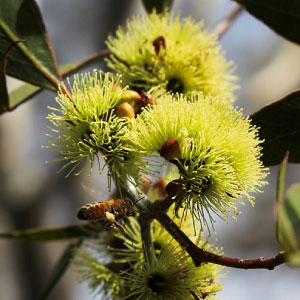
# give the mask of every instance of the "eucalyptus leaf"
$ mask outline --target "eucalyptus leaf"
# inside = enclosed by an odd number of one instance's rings
[[[79,61],[62,65],[58,68],[64,78],[65,77],[69,76],[77,72],[82,69],[98,63],[102,62],[105,57],[111,52],[107,49],[100,51],[91,56],[86,59]],[[9,95],[9,109],[10,111],[14,109],[19,105],[23,103],[36,95],[44,89],[41,87],[27,83],[25,83],[13,91]]]
[[[277,33],[289,40],[294,42],[300,44],[300,1],[298,0],[291,1],[285,0],[234,0],[237,2],[245,6],[248,12],[263,22]]]
[[[165,11],[166,10],[170,11],[171,8],[173,4],[173,0],[142,0],[142,2],[147,12],[150,13],[155,9],[157,13],[161,13]]]
[[[278,176],[277,189],[277,228],[277,237],[278,241],[286,253],[286,258],[288,262],[291,266],[300,266],[300,183],[295,184],[290,187],[285,196],[285,182],[286,172],[288,160],[288,152],[281,164]]]
[[[11,76],[33,84],[39,86],[55,91],[61,78],[57,68],[52,46],[47,34],[45,26],[38,6],[34,0],[0,0],[0,55],[1,57],[11,43],[24,39],[24,43],[20,43],[12,49],[8,59],[7,70],[7,74]]]
[[[6,111],[8,106],[9,99],[6,82],[6,78],[4,74],[1,71],[0,74],[0,114]]]
[[[58,282],[62,277],[69,266],[73,258],[75,249],[79,247],[81,245],[82,241],[83,240],[80,240],[75,243],[71,243],[65,250],[58,261],[55,266],[52,274],[47,287],[43,293],[39,300],[43,300],[47,299],[49,295]]]
[[[31,229],[24,230],[20,231],[6,232],[0,232],[0,238],[7,238],[16,240],[27,241],[42,241],[40,242],[49,241],[53,241],[70,239],[74,238],[91,237],[96,231],[92,231],[88,225],[72,225],[74,226],[55,227]]]
[[[0,61],[0,114],[8,110],[9,104],[9,98],[6,81],[6,74],[8,59],[11,49],[20,42],[23,42],[23,40],[20,40],[10,44],[3,55]]]
[[[282,207],[284,202],[285,190],[285,183],[286,173],[288,161],[289,153],[286,153],[286,154],[280,166],[278,174],[277,183],[276,207],[277,217],[277,226],[276,224],[277,239],[280,244],[283,244],[283,239],[282,234],[280,228],[282,228],[284,221],[285,216],[282,212]]]
[[[288,150],[289,152],[289,162],[298,163],[300,162],[300,90],[296,90],[277,101],[263,107],[263,108],[249,116],[253,125],[259,126],[259,137],[264,141],[262,145],[263,149],[262,154],[263,152],[262,160],[265,166],[279,165]]]

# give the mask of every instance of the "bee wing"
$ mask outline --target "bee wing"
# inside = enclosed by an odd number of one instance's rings
[[[87,193],[95,200],[99,201],[99,199],[107,199],[108,197],[108,193],[107,193],[101,188],[99,180],[97,181],[93,178],[92,177],[88,177],[88,178],[82,180],[81,183],[82,190]]]

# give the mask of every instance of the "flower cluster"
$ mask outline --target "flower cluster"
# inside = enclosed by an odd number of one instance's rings
[[[156,260],[150,263],[143,255],[143,248],[140,233],[139,225],[135,219],[129,219],[129,223],[126,227],[125,231],[125,235],[116,234],[101,242],[108,245],[107,249],[103,250],[99,245],[98,250],[98,255],[102,257],[109,254],[111,259],[108,263],[104,264],[93,255],[97,255],[97,248],[93,247],[95,254],[91,255],[87,251],[79,250],[76,253],[74,264],[82,279],[88,281],[91,288],[97,291],[100,286],[105,298],[112,297],[112,299],[120,299],[123,297],[130,299],[143,299],[147,300],[160,299],[198,299],[195,297],[209,299],[215,299],[215,293],[219,291],[221,286],[219,278],[225,274],[221,272],[223,267],[214,264],[208,263],[203,264],[199,267],[195,267],[192,261],[183,250],[180,250],[177,243],[171,239],[169,235],[161,228],[160,224],[154,222],[152,226],[153,239],[153,243],[155,247]],[[208,243],[198,239],[198,245],[207,250],[219,253],[221,251],[214,248]]]
[[[108,73],[104,74],[94,69],[93,74],[88,73],[80,77],[75,75],[73,84],[68,83],[72,88],[72,101],[67,96],[59,90],[57,102],[61,108],[57,108],[49,107],[53,112],[47,117],[53,125],[49,127],[53,134],[48,134],[50,145],[44,147],[55,151],[63,155],[53,161],[67,161],[59,171],[69,167],[68,176],[77,169],[76,175],[81,173],[85,165],[90,164],[92,169],[95,159],[101,172],[103,168],[100,164],[100,153],[102,155],[108,168],[109,177],[111,177],[116,181],[126,178],[126,179],[137,178],[140,164],[145,165],[138,156],[130,153],[125,146],[125,137],[127,129],[127,123],[132,111],[134,117],[134,108],[128,99],[128,95],[132,94],[132,91],[121,87],[121,78]],[[129,105],[129,110],[127,107],[124,112],[124,104]]]
[[[260,142],[257,138],[257,129],[250,125],[249,119],[242,119],[242,112],[235,109],[231,106],[216,98],[197,93],[189,97],[164,95],[157,100],[157,105],[151,108],[145,109],[139,117],[131,121],[130,127],[135,129],[128,132],[128,136],[130,143],[129,149],[142,153],[147,157],[151,153],[158,153],[169,161],[173,162],[178,168],[178,178],[174,181],[173,196],[178,198],[177,208],[183,205],[185,210],[189,209],[201,222],[205,222],[205,212],[212,218],[211,211],[223,218],[230,216],[232,211],[237,214],[236,202],[242,202],[244,197],[253,204],[253,197],[249,193],[259,191],[259,187],[266,183],[262,180],[267,174],[260,160]]]
[[[236,88],[233,82],[237,79],[232,75],[232,64],[224,59],[223,52],[220,48],[215,37],[203,30],[203,23],[196,23],[189,18],[182,20],[167,13],[161,15],[154,13],[144,18],[135,18],[127,23],[126,29],[121,28],[116,32],[116,37],[110,36],[108,39],[107,44],[112,53],[108,63],[109,67],[122,75],[125,83],[130,85],[131,88],[146,91],[155,86],[161,86],[164,91],[175,93],[182,93],[188,95],[193,92],[198,91],[220,97],[227,102],[234,101],[233,92]]]
[[[237,204],[247,201],[254,205],[253,193],[260,191],[267,173],[260,160],[261,150],[258,129],[250,124],[249,118],[243,118],[242,111],[233,107],[235,84],[231,63],[226,62],[216,39],[202,28],[202,24],[170,15],[166,12],[160,15],[154,12],[143,19],[136,18],[127,23],[127,28],[117,30],[116,37],[109,36],[107,43],[111,53],[107,61],[110,68],[120,74],[103,73],[95,70],[80,77],[75,75],[71,88],[71,97],[60,91],[56,100],[60,108],[52,108],[48,118],[51,123],[48,149],[56,151],[62,156],[54,160],[66,162],[60,170],[69,168],[67,176],[76,170],[78,175],[85,165],[97,163],[100,173],[106,165],[109,179],[113,179],[120,194],[130,196],[133,188],[146,194],[153,201],[160,199],[173,200],[175,205],[169,213],[174,218],[181,216],[180,223],[189,236],[195,233],[195,219],[199,220],[201,226],[195,244],[201,248],[216,253],[221,252],[201,239],[201,233],[204,227],[213,224],[215,215],[225,220],[239,213]],[[81,279],[89,281],[92,288],[98,290],[101,286],[106,298],[119,299],[162,300],[167,299],[214,299],[216,292],[220,290],[220,266],[206,262],[195,268],[191,259],[158,223],[152,222],[151,233],[154,250],[146,249],[141,237],[141,228],[135,219],[128,220],[125,230],[118,222],[126,216],[111,202],[98,206],[104,224],[116,225],[108,228],[123,228],[117,233],[110,232],[109,238],[102,239],[102,252],[96,249],[97,254],[109,256],[110,262],[104,262],[85,251],[78,249],[74,262],[81,275]],[[150,178],[162,164],[173,167],[172,176],[159,180],[149,188],[149,182],[144,178]],[[153,212],[143,208],[143,214],[153,217]]]

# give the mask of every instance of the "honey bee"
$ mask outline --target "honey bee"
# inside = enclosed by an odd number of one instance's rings
[[[82,206],[78,212],[77,217],[82,220],[100,220],[102,224],[106,227],[110,229],[114,229],[124,234],[124,228],[117,222],[120,220],[130,216],[135,216],[135,212],[131,203],[122,199],[112,199],[105,202],[93,202],[89,204]]]

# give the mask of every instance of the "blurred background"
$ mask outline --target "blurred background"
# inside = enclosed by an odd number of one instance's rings
[[[62,174],[55,174],[59,167],[58,163],[44,164],[47,159],[55,158],[56,154],[40,148],[46,143],[45,117],[48,113],[47,106],[55,104],[53,93],[43,92],[31,101],[0,117],[0,229],[4,231],[17,230],[42,226],[65,225],[77,223],[76,212],[81,205],[95,200],[82,189],[82,182],[88,181],[88,174],[65,179]],[[221,44],[224,49],[228,60],[234,60],[241,87],[237,94],[237,105],[243,108],[245,116],[265,104],[274,101],[293,89],[300,87],[300,47],[282,39],[245,11],[236,21],[222,39]],[[125,1],[121,0],[54,0],[50,1],[39,0],[40,5],[48,31],[54,47],[59,65],[80,60],[106,47],[104,42],[108,33],[114,33],[118,25],[123,24],[128,16],[135,14],[145,14],[140,0]],[[8,240],[0,240],[0,299],[19,300],[36,300],[48,282],[53,267],[68,242],[28,243]],[[274,217],[275,187],[278,167],[272,167],[268,185],[263,194],[257,195],[255,209],[249,206],[241,207],[242,212],[237,221],[229,220],[229,224],[217,221],[218,246],[223,246],[226,255],[245,258],[266,257],[274,255],[280,250],[276,242]],[[274,271],[226,269],[230,272],[223,280],[224,285],[219,297],[228,300],[252,299],[293,300],[299,299],[300,270],[279,266]],[[234,6],[233,2],[226,0],[175,0],[173,11],[180,11],[183,16],[190,16],[198,21],[203,19],[208,29],[212,29]],[[86,283],[79,284],[74,272],[69,269],[50,295],[49,300],[58,299],[94,299]],[[289,164],[288,171],[287,186],[300,180],[299,166]],[[99,180],[99,184],[104,196],[107,192],[106,182]],[[9,88],[14,89],[19,83],[9,78]]]

